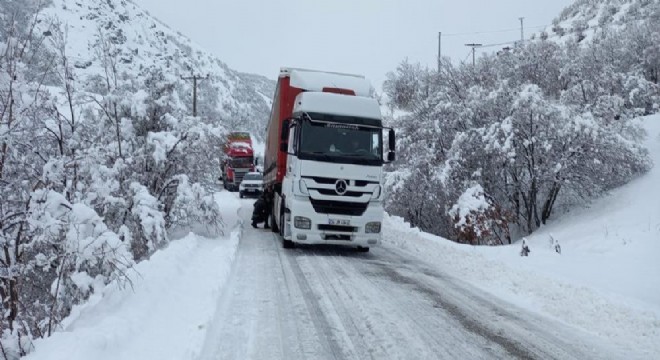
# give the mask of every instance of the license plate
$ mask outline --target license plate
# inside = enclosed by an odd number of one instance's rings
[[[346,225],[344,226],[350,225],[350,220],[346,219],[329,219],[329,225]]]

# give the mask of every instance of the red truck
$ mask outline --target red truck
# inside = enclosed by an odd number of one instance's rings
[[[372,86],[363,76],[292,68],[282,68],[279,76],[267,131],[264,165],[264,189],[272,205],[270,222],[272,231],[279,231],[285,248],[292,247],[295,243],[308,244],[331,244],[352,245],[360,251],[368,251],[370,246],[378,245],[382,239],[381,228],[383,216],[383,164],[395,160],[395,131],[383,126],[379,103],[371,96]]]
[[[224,158],[221,163],[222,177],[224,188],[230,191],[237,191],[244,176],[249,172],[255,171],[254,154],[252,146],[252,141],[249,133],[245,132],[231,132],[228,136],[223,148]]]

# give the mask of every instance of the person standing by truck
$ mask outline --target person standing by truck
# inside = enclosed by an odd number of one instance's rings
[[[264,190],[264,191],[254,204],[253,213],[251,218],[252,222],[251,224],[253,228],[257,228],[259,223],[263,222],[265,229],[269,228],[268,219],[270,214],[270,210],[272,205],[270,200],[272,196],[268,192],[268,190]]]

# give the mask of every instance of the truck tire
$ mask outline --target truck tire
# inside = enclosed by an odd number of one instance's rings
[[[239,192],[239,196],[240,198],[244,198],[244,196],[243,192]]]
[[[369,252],[370,248],[368,247],[366,247],[358,246],[356,250],[359,252],[364,253]]]
[[[294,246],[294,242],[290,240],[286,240],[284,237],[285,221],[285,216],[284,211],[281,211],[280,218],[280,235],[282,238],[283,244],[283,248],[288,249],[293,248]]]

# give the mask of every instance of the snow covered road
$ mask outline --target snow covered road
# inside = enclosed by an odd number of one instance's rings
[[[370,254],[357,253],[352,248],[332,247],[301,247],[291,250],[283,249],[277,237],[267,229],[253,229],[248,226],[244,229],[228,283],[218,301],[218,307],[199,359],[347,359],[530,358],[556,359],[621,358],[631,354],[618,354],[579,331],[491,298],[485,293],[391,247],[373,248]],[[242,216],[247,225],[251,207],[250,200],[243,202]]]
[[[461,246],[444,241],[433,243],[389,217],[385,224],[385,243],[365,254],[348,247],[306,246],[283,250],[280,240],[270,230],[250,228],[249,223],[253,200],[240,200],[232,193],[220,192],[217,200],[224,205],[223,218],[233,231],[218,239],[207,239],[191,234],[171,244],[137,266],[132,288],[112,285],[73,312],[57,333],[36,343],[36,351],[27,357],[31,360],[133,359],[156,360],[266,359],[590,359],[650,359],[657,355],[654,319],[630,318],[640,329],[625,327],[626,321],[606,323],[608,328],[631,332],[632,336],[607,337],[564,320],[512,303],[483,290],[467,267],[484,271],[506,266],[472,256]],[[544,294],[556,291],[555,298],[572,289],[552,286]],[[520,283],[515,288],[523,292],[532,288],[528,283]],[[491,285],[505,284],[500,280],[493,280]],[[528,277],[536,287],[537,278]]]

